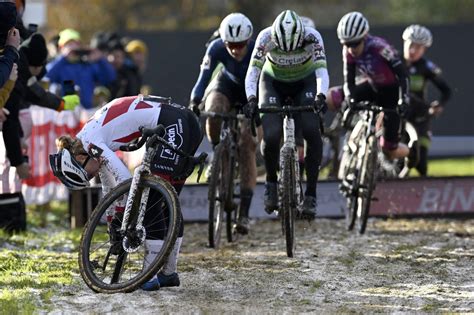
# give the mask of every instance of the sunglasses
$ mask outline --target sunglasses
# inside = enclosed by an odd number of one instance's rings
[[[235,49],[239,50],[244,48],[247,44],[249,42],[245,41],[242,41],[244,42],[225,42],[226,47],[228,47],[230,49]]]
[[[349,48],[355,48],[361,44],[362,40],[359,41],[344,43],[345,46]]]

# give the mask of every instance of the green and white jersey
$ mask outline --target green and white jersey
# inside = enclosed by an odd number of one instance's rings
[[[250,62],[245,81],[246,94],[248,98],[252,96],[256,96],[259,77],[262,71],[264,71],[276,80],[284,82],[295,82],[303,79],[312,73],[316,73],[317,89],[317,94],[322,93],[326,95],[329,85],[329,78],[328,74],[323,40],[319,32],[313,28],[305,27],[305,34],[302,47],[294,51],[287,52],[279,49],[271,37],[271,26],[259,32]]]

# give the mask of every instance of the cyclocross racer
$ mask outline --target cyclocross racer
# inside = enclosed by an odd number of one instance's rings
[[[383,39],[369,34],[369,24],[366,18],[359,12],[354,11],[343,16],[338,24],[337,33],[339,40],[343,46],[344,92],[346,99],[355,101],[372,100],[376,101],[379,106],[390,109],[396,109],[398,105],[401,112],[405,112],[409,104],[408,83],[408,78],[403,64],[396,50]],[[382,138],[382,149],[391,159],[404,157],[408,155],[408,147],[399,142],[400,116],[395,112],[384,112],[384,134]],[[365,83],[356,85],[355,81],[357,69],[371,80]]]
[[[104,195],[120,183],[131,177],[129,170],[115,154],[121,146],[129,143],[141,136],[139,127],[153,128],[160,124],[165,127],[166,133],[163,137],[170,143],[187,153],[194,154],[202,140],[201,128],[196,116],[189,110],[180,105],[163,103],[163,98],[147,97],[141,95],[114,99],[97,111],[74,138],[68,135],[62,136],[57,139],[58,153],[51,156],[51,166],[55,175],[64,184],[71,189],[79,189],[89,186],[89,180],[99,173]],[[169,181],[179,194],[186,180],[178,181],[171,180],[176,175],[181,174],[188,168],[187,161],[163,146],[158,151],[152,162],[151,167],[153,173]],[[177,261],[183,235],[183,225],[181,216],[178,238],[167,262],[160,273],[142,286],[144,290],[157,290],[161,287],[170,286],[179,286],[180,282],[177,272]],[[145,243],[147,250],[144,263],[152,261],[161,248],[163,243],[164,220],[156,217],[162,212],[157,205],[145,214],[145,221],[152,225],[150,231],[157,231],[148,234]],[[108,213],[109,232],[111,236],[111,242],[114,243],[114,234],[120,227],[119,223],[112,219],[116,213],[124,213],[126,199],[122,205],[116,205],[115,213]],[[151,193],[149,202],[160,204],[153,201],[160,197],[155,193]]]
[[[257,38],[245,82],[245,86],[248,102],[246,110],[248,116],[254,116],[258,106],[281,106],[288,97],[292,98],[295,106],[305,106],[317,103],[323,106],[329,83],[323,40],[319,32],[315,28],[304,27],[300,18],[294,11],[286,10],[277,16],[272,26],[261,31]],[[316,186],[322,154],[322,143],[318,114],[307,112],[295,117],[296,126],[301,125],[306,145],[305,167],[307,176],[307,183],[303,207],[303,215],[310,219],[314,219],[316,212]],[[276,114],[264,114],[262,118],[263,136],[262,149],[267,173],[266,178],[264,202],[266,211],[270,213],[277,209],[278,205],[277,188],[277,172],[279,160],[279,152],[283,129],[282,122],[282,117]],[[257,104],[257,90],[259,99]]]
[[[419,159],[419,163],[415,167],[421,176],[427,176],[427,161],[428,151],[431,140],[431,119],[432,115],[437,116],[441,114],[445,105],[451,96],[451,90],[446,82],[441,76],[441,69],[431,61],[423,57],[427,48],[431,46],[433,39],[430,30],[423,26],[419,25],[410,25],[405,30],[402,35],[404,42],[404,59],[410,78],[410,106],[408,112],[407,118],[415,127],[418,134],[420,146]],[[441,97],[439,101],[435,100],[428,105],[426,101],[427,87],[427,81],[431,81],[441,93]]]
[[[205,110],[222,113],[231,111],[237,102],[243,105],[247,102],[244,85],[245,76],[249,65],[252,50],[255,43],[251,38],[253,31],[252,23],[246,16],[240,13],[232,13],[223,19],[219,28],[220,37],[213,40],[208,46],[202,62],[199,77],[192,91],[190,106],[198,115],[199,105],[204,97],[206,88],[211,80],[212,74],[220,62],[224,66],[217,75],[205,99]],[[249,211],[256,182],[256,141],[251,134],[248,122],[244,121],[241,124],[241,130],[239,142],[240,199],[240,203],[236,227],[236,231],[246,235],[249,231]],[[206,128],[209,140],[214,147],[219,143],[221,123],[219,119],[208,118]]]

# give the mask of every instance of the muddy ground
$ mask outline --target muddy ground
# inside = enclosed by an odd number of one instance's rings
[[[393,313],[474,312],[474,220],[420,220],[393,220],[371,219],[365,236],[345,231],[343,220],[321,219],[314,223],[299,222],[297,228],[297,257],[292,259],[286,257],[284,241],[278,221],[261,221],[253,223],[251,235],[231,244],[224,244],[219,251],[206,248],[207,224],[186,224],[185,237],[179,268],[182,285],[177,288],[165,288],[155,292],[137,291],[133,293],[109,295],[93,293],[85,286],[78,275],[74,285],[65,287],[63,295],[52,297],[53,313],[191,313],[198,314],[245,313],[249,314],[274,313],[358,313],[376,312]]]

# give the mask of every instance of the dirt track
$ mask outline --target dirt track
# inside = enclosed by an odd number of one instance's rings
[[[64,295],[51,298],[55,310],[66,313],[75,312],[102,313],[106,312],[135,313],[250,313],[351,312],[363,313],[372,312],[474,312],[474,220],[370,220],[366,235],[362,236],[344,231],[342,220],[320,220],[310,225],[300,221],[297,228],[297,248],[296,259],[286,258],[284,242],[278,221],[260,221],[253,225],[251,235],[233,244],[226,244],[218,251],[206,248],[206,224],[185,225],[185,240],[179,267],[182,284],[180,288],[166,288],[152,293],[139,291],[129,294],[104,295],[92,293],[77,276],[76,285],[64,288]]]

